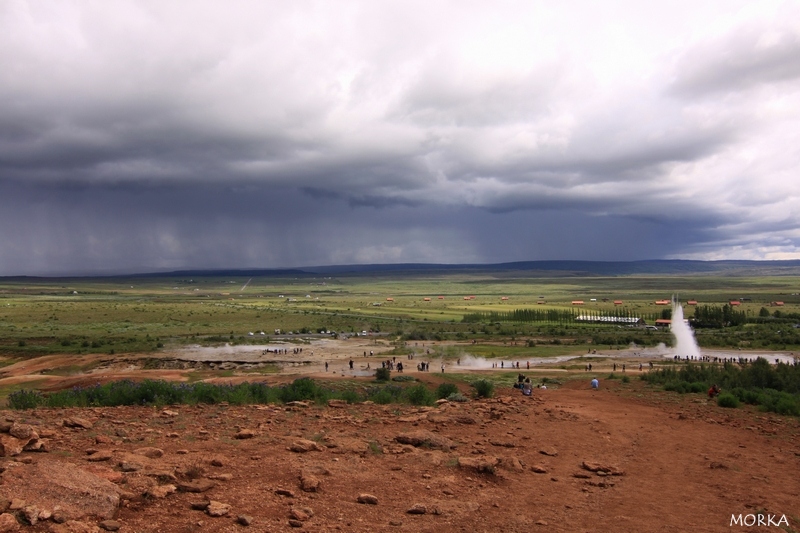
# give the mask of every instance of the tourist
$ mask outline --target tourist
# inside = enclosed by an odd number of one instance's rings
[[[591,381],[591,385],[592,389],[599,389],[599,380],[596,378],[595,378]]]
[[[531,396],[532,394],[532,385],[530,379],[531,378],[526,378],[522,386],[522,391],[523,395],[527,396]]]

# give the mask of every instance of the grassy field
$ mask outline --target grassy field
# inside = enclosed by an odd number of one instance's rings
[[[742,301],[738,309],[755,318],[763,307],[774,313],[771,302],[782,301],[781,313],[800,313],[800,278],[793,276],[636,275],[609,277],[488,273],[371,274],[323,277],[200,277],[193,279],[169,277],[0,280],[0,354],[19,358],[56,353],[112,353],[149,352],[184,343],[264,342],[260,332],[333,330],[339,332],[375,331],[408,338],[446,338],[477,341],[473,351],[487,356],[510,357],[536,346],[536,353],[552,355],[589,349],[592,345],[671,342],[668,332],[621,331],[618,326],[533,323],[461,322],[465,314],[509,311],[524,308],[574,310],[573,300],[583,300],[580,312],[606,313],[615,311],[614,300],[622,300],[626,310],[638,316],[654,316],[666,309],[654,302],[678,294],[682,300],[696,299],[702,304],[720,306],[733,300]],[[794,347],[788,323],[774,325],[748,324],[736,330],[697,332],[701,343],[769,348]],[[502,346],[502,340],[519,344]]]

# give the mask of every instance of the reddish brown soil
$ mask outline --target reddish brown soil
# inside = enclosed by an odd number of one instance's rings
[[[513,532],[519,531],[608,532],[672,531],[677,532],[782,531],[778,528],[730,528],[731,515],[763,513],[786,517],[792,529],[800,529],[800,424],[797,419],[759,413],[748,408],[722,409],[694,395],[683,396],[648,390],[642,382],[604,384],[600,391],[591,391],[584,382],[571,382],[559,389],[537,390],[533,400],[503,389],[495,399],[449,404],[435,408],[372,405],[291,407],[279,406],[176,406],[162,409],[129,407],[61,410],[0,411],[0,415],[52,431],[49,453],[25,453],[15,458],[39,462],[66,461],[113,479],[127,495],[117,514],[123,532],[291,531],[290,511],[308,507],[314,515],[300,523],[304,531]],[[141,496],[141,472],[121,474],[118,464],[123,454],[145,446],[163,448],[164,457],[147,462],[146,469],[172,471],[181,483],[189,477],[231,474],[230,480],[214,479],[215,487],[201,494],[178,492],[159,498]],[[447,450],[398,444],[396,436],[421,429],[452,440],[456,447]],[[231,513],[218,519],[191,508],[190,503],[209,499],[230,504]],[[459,458],[502,459],[493,472],[480,472],[459,465]],[[61,421],[69,415],[92,419],[92,429],[63,428]],[[317,442],[321,450],[298,454],[288,448],[301,438]],[[623,474],[601,476],[581,468],[584,461],[602,464]],[[88,449],[114,450],[112,459],[93,464],[86,460]],[[304,492],[299,485],[303,471],[320,479],[318,492]],[[356,503],[362,492],[377,496],[378,505]],[[254,438],[234,439],[239,427],[254,430]],[[423,504],[428,512],[416,516],[406,512],[416,504]],[[252,517],[249,528],[235,522],[239,514]],[[47,531],[51,524],[41,523],[25,531]],[[293,497],[275,493],[281,488],[292,492]],[[213,457],[220,458],[222,466],[211,466]],[[546,473],[531,471],[540,466]]]

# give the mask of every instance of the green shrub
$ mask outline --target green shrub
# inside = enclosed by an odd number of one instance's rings
[[[12,409],[30,409],[38,407],[44,404],[45,400],[44,396],[37,391],[23,389],[18,391],[12,392],[8,397],[8,406]]]
[[[459,392],[456,392],[451,394],[446,398],[448,401],[455,402],[466,402],[470,400],[466,397],[466,396]]]
[[[377,404],[384,405],[392,403],[395,400],[391,393],[387,390],[383,389],[369,397],[370,400]]]
[[[409,382],[418,381],[413,376],[405,375],[399,375],[392,378],[392,381],[399,382]]]
[[[340,393],[341,399],[347,401],[347,403],[352,404],[359,403],[361,400],[361,398],[357,392],[352,390],[346,390]]]
[[[629,376],[625,375],[621,378],[622,383],[629,383],[630,381],[630,380]]]
[[[377,381],[389,381],[391,372],[389,368],[381,367],[382,368],[377,368],[375,373],[375,377]]]
[[[486,379],[480,379],[472,383],[472,386],[475,388],[477,397],[482,398],[489,398],[493,397],[494,393],[494,383]]]
[[[718,396],[717,401],[717,405],[721,407],[730,408],[737,408],[739,405],[739,401],[737,397],[730,393],[723,393]]]
[[[435,402],[435,397],[427,387],[423,384],[419,384],[408,388],[405,392],[405,396],[411,405],[433,405]]]
[[[441,383],[437,388],[435,393],[437,398],[441,399],[445,399],[454,394],[459,392],[458,387],[453,383]]]

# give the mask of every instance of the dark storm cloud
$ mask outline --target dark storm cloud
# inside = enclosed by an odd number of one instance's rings
[[[474,262],[537,259],[638,259],[662,257],[724,257],[731,249],[748,258],[782,258],[800,251],[800,224],[783,214],[800,210],[800,189],[795,178],[800,140],[800,33],[792,24],[800,10],[790,2],[764,7],[741,3],[651,5],[621,2],[613,9],[581,3],[578,9],[509,1],[492,6],[455,3],[295,2],[197,2],[192,5],[145,2],[79,4],[14,0],[0,5],[0,97],[0,273],[125,270],[379,262]]]

